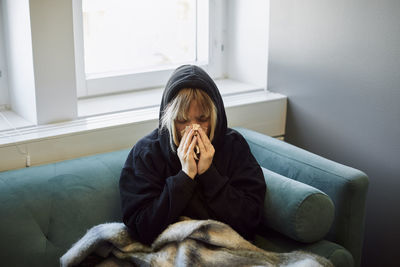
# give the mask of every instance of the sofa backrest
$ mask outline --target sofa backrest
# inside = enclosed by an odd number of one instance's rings
[[[59,266],[59,257],[91,227],[100,223],[121,221],[120,200],[118,184],[121,169],[130,150],[121,150],[114,152],[90,156],[61,162],[0,173],[0,253],[3,266]]]

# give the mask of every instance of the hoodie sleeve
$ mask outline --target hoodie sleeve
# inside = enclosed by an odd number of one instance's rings
[[[232,153],[229,165],[232,169],[230,172],[230,177],[221,175],[215,166],[213,165],[204,173],[198,177],[198,182],[206,199],[207,203],[217,220],[227,223],[240,234],[247,239],[252,239],[254,235],[255,231],[261,220],[266,187],[264,177],[261,168],[251,153],[247,143],[243,138],[235,141],[231,151]],[[229,158],[229,154],[224,156]]]
[[[162,177],[157,173],[157,169],[150,155],[133,156],[131,152],[122,171],[119,184],[122,204],[122,208],[123,220],[129,229],[134,238],[145,244],[151,244],[158,235],[171,223],[176,222],[189,201],[195,189],[196,183],[181,170],[176,175],[168,177]]]

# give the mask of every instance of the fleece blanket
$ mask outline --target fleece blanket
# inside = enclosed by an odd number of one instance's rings
[[[260,249],[244,239],[228,225],[217,221],[209,220],[184,220],[171,225],[155,240],[151,246],[146,246],[132,239],[128,233],[126,226],[122,223],[109,223],[98,225],[92,228],[60,258],[61,267],[72,266],[172,266],[305,266],[309,267],[316,266],[333,266],[328,260],[317,255],[299,251],[288,253],[278,253],[270,252]]]

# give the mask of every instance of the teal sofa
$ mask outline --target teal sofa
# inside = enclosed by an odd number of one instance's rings
[[[359,266],[363,239],[366,194],[368,186],[368,177],[360,171],[328,160],[273,138],[247,129],[237,128],[247,140],[252,151],[262,167],[267,185],[267,190],[263,223],[254,242],[264,249],[281,252],[301,249],[314,252],[331,260],[335,266]],[[58,266],[60,256],[92,226],[106,222],[121,221],[120,202],[118,184],[120,172],[129,150],[121,150],[61,162],[0,173],[0,253],[3,266]]]

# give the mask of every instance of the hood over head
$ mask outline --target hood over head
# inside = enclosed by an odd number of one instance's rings
[[[177,68],[173,73],[169,79],[164,90],[160,107],[159,120],[159,129],[161,126],[161,119],[163,111],[168,104],[177,95],[180,90],[187,88],[199,89],[204,91],[212,100],[217,110],[217,121],[214,134],[214,138],[212,143],[215,149],[223,142],[225,134],[227,130],[227,122],[225,110],[221,95],[216,85],[212,79],[204,70],[197,66],[193,65],[184,65]],[[166,129],[163,129],[160,133],[160,142],[164,153],[168,159],[173,152],[170,147],[170,138]]]

